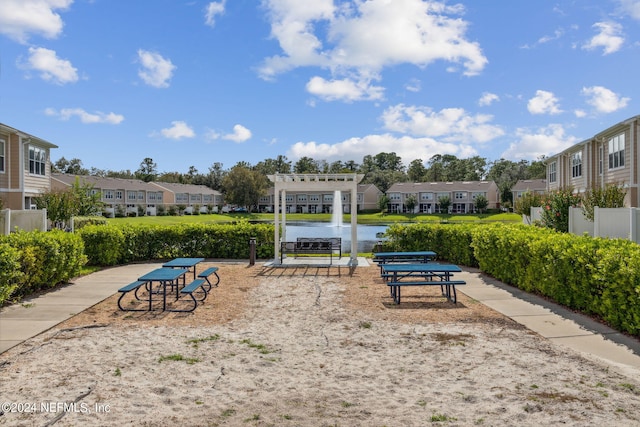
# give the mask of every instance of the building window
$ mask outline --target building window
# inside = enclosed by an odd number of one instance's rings
[[[105,190],[104,193],[104,199],[107,200],[112,200],[114,199],[114,195],[113,190]]]
[[[5,172],[5,142],[4,140],[0,140],[0,172]]]
[[[582,152],[572,153],[571,158],[572,178],[581,177],[582,175]]]
[[[603,161],[604,155],[604,147],[600,146],[599,149],[598,167],[598,171],[599,175],[603,175],[603,165],[604,159]]]
[[[621,168],[625,166],[625,134],[621,134],[617,136],[610,139],[608,143],[608,147],[609,169]]]
[[[455,192],[454,196],[456,200],[460,200],[468,198],[467,197],[466,192]]]
[[[32,146],[29,146],[29,172],[32,174],[44,176],[46,169],[46,153],[44,149]]]
[[[137,196],[138,200],[144,200],[144,195],[146,194],[142,191],[138,191],[138,195]]]
[[[123,191],[119,190],[116,190],[116,200],[123,200]]]
[[[553,162],[549,164],[548,171],[548,179],[550,183],[555,183],[557,179],[557,162]]]
[[[421,193],[421,200],[425,200],[429,201],[433,200],[433,193]]]
[[[133,191],[127,191],[127,200],[135,202],[137,197],[137,192]]]

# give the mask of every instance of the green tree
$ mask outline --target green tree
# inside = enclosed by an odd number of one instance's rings
[[[42,193],[36,200],[36,206],[40,209],[47,209],[47,217],[52,223],[54,227],[64,229],[69,225],[70,219],[74,216],[90,216],[99,214],[102,210],[103,206],[100,193],[95,190],[93,184],[81,184],[80,180],[77,176],[70,189],[62,190],[52,190]]]
[[[145,182],[151,182],[155,180],[157,176],[157,164],[150,158],[145,158],[140,164],[139,168],[135,174],[136,178],[141,180]]]
[[[414,159],[409,165],[407,172],[407,176],[410,182],[423,182],[427,171],[421,159]]]
[[[594,221],[594,209],[596,206],[600,208],[617,208],[624,207],[624,202],[627,192],[627,191],[622,185],[614,184],[609,184],[604,188],[598,187],[589,189],[584,195],[582,202],[582,209],[583,213],[588,220],[592,222]]]
[[[102,211],[104,204],[101,200],[101,193],[95,189],[93,184],[85,183],[81,185],[79,177],[76,177],[71,189],[74,201],[75,208],[72,214],[75,216],[91,216],[98,215]]]
[[[68,174],[75,175],[88,175],[89,171],[82,166],[82,160],[75,158],[68,160],[64,157],[59,159],[59,160],[52,164],[52,171],[55,172]]]
[[[438,199],[438,203],[440,210],[441,213],[445,213],[445,214],[449,212],[449,206],[451,205],[451,201],[449,196],[443,196]]]
[[[319,168],[317,163],[314,159],[305,156],[300,158],[294,165],[294,173],[298,174],[313,173],[319,173]]]
[[[487,208],[488,204],[488,199],[483,195],[479,195],[475,197],[474,203],[476,208],[481,214]]]
[[[228,203],[235,204],[239,206],[246,206],[251,212],[257,206],[260,198],[266,191],[269,185],[268,181],[264,175],[257,171],[251,170],[243,166],[234,166],[223,179],[223,187],[225,195],[225,199]]]
[[[415,208],[417,204],[417,199],[415,194],[409,194],[406,198],[404,203],[408,213],[413,213]]]
[[[378,207],[381,213],[383,213],[387,212],[388,208],[389,201],[390,201],[389,197],[383,194],[378,200]]]
[[[47,217],[51,222],[53,227],[63,229],[67,228],[69,222],[75,211],[74,202],[74,196],[72,191],[68,190],[49,190],[49,191],[42,193],[35,201],[37,209],[47,209]]]

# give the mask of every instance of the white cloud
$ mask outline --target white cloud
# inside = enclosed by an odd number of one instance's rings
[[[215,24],[215,19],[217,15],[221,15],[224,13],[226,0],[223,0],[219,2],[211,2],[207,5],[205,15],[205,21],[206,25],[213,27]]]
[[[582,46],[583,49],[592,50],[602,47],[603,49],[603,55],[611,54],[619,50],[624,42],[624,38],[621,36],[622,32],[622,27],[620,24],[613,22],[598,22],[593,25],[593,27],[600,31],[586,43]]]
[[[48,81],[61,85],[69,83],[75,83],[78,79],[77,69],[73,67],[70,61],[58,58],[56,52],[51,49],[31,47],[29,50],[29,57],[25,63],[19,64],[20,68],[33,70],[39,72],[42,79]]]
[[[640,20],[640,0],[618,0],[622,12],[632,17],[633,19]]]
[[[236,124],[233,128],[233,133],[223,135],[221,138],[223,139],[232,141],[237,143],[241,143],[246,141],[251,138],[252,134],[250,130],[240,124]]]
[[[413,78],[406,84],[405,85],[405,89],[411,92],[420,92],[421,90],[421,81],[415,78]]]
[[[38,34],[50,39],[56,38],[62,31],[64,25],[60,16],[54,11],[59,10],[66,10],[73,2],[73,0],[2,0],[0,3],[0,33],[5,35],[21,43],[26,43],[31,34]]]
[[[503,135],[504,131],[498,126],[489,123],[493,118],[492,116],[479,114],[472,116],[463,109],[459,108],[450,108],[435,112],[426,107],[407,106],[400,104],[386,109],[381,116],[385,129],[396,132],[409,134],[420,137],[437,137],[446,142],[467,143],[484,143]]]
[[[65,108],[58,111],[52,108],[47,108],[44,114],[51,116],[56,116],[63,120],[68,120],[75,116],[79,118],[82,123],[92,124],[95,123],[118,124],[124,120],[124,116],[112,112],[110,113],[106,113],[100,112],[90,113],[80,108]]]
[[[463,75],[475,75],[482,71],[487,62],[478,44],[465,38],[468,23],[459,17],[464,10],[461,5],[449,6],[442,2],[417,0],[389,0],[348,1],[335,6],[332,0],[318,0],[311,2],[300,2],[289,0],[264,0],[271,23],[271,34],[279,43],[283,54],[266,58],[260,69],[261,77],[267,79],[297,67],[308,66],[322,67],[330,71],[337,82],[345,75],[356,81],[376,78],[384,67],[407,63],[424,67],[436,61],[444,61],[463,68]]]
[[[479,106],[488,106],[495,102],[499,101],[500,100],[499,96],[493,93],[488,92],[484,92],[478,102]]]
[[[287,153],[287,158],[298,159],[302,157],[308,157],[330,161],[350,159],[361,159],[366,155],[375,155],[381,152],[394,152],[407,164],[416,159],[428,159],[437,154],[452,154],[462,158],[472,157],[478,154],[474,148],[469,145],[439,142],[431,138],[415,138],[408,136],[397,137],[390,134],[382,134],[378,135],[368,135],[363,137],[353,138],[334,144],[319,144],[315,142],[299,142],[290,147]]]
[[[339,80],[334,80],[328,81],[321,77],[316,76],[310,79],[306,87],[308,92],[321,98],[327,101],[341,100],[349,102],[363,100],[378,100],[383,98],[384,88],[377,86],[372,86],[369,81],[354,81],[347,78]]]
[[[599,113],[612,113],[627,106],[630,99],[631,98],[623,97],[604,87],[600,86],[594,86],[590,87],[584,87],[581,92],[587,99],[587,103],[593,107]]]
[[[548,156],[555,154],[579,142],[576,137],[566,135],[563,126],[559,124],[550,124],[548,126],[533,130],[525,128],[518,128],[516,131],[517,142],[512,143],[506,151],[501,156],[502,158],[521,159],[527,159],[531,160],[536,159],[543,155]]]
[[[160,134],[166,138],[178,140],[184,138],[193,138],[195,135],[195,133],[191,127],[187,125],[187,123],[183,121],[171,121],[172,126],[169,128],[161,129]]]
[[[559,114],[563,112],[558,105],[558,100],[552,92],[541,90],[537,90],[535,97],[531,98],[528,102],[527,106],[528,110],[531,114]]]
[[[172,77],[176,66],[168,59],[163,58],[160,54],[140,49],[138,52],[138,58],[142,66],[138,73],[139,77],[148,85],[159,88],[165,88],[169,86],[169,81]]]

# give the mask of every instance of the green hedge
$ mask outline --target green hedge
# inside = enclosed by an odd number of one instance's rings
[[[0,304],[14,297],[22,297],[44,289],[51,288],[78,275],[86,260],[82,239],[77,235],[58,230],[47,232],[20,232],[0,237]]]
[[[231,224],[187,224],[166,226],[152,225],[143,225],[119,227],[113,226],[90,225],[82,228],[78,233],[84,241],[89,264],[104,266],[156,259],[169,259],[179,257],[196,257],[230,259],[249,259],[249,239],[256,237],[256,257],[263,259],[274,257],[274,224],[253,224],[245,221]]]
[[[621,331],[640,336],[640,245],[627,240],[594,238],[558,232],[548,229],[517,224],[465,225],[420,225],[390,226],[387,234],[390,239],[387,243],[388,248],[394,250],[433,250],[438,253],[438,258],[457,264],[479,267],[482,271],[502,281],[529,292],[542,295],[568,307],[600,318],[613,327]]]
[[[471,232],[478,225],[464,224],[426,224],[394,224],[387,229],[386,236],[390,238],[385,244],[385,250],[413,251],[432,250],[438,254],[438,259],[446,260],[452,263],[477,267],[477,263],[471,245],[472,237]]]

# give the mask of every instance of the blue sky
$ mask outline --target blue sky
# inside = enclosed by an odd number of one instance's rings
[[[364,155],[395,151],[407,166],[414,158],[426,161],[436,154],[452,154],[460,158],[478,155],[491,161],[503,158],[516,161],[554,154],[640,112],[640,0],[485,0],[463,1],[393,0],[229,0],[223,1],[155,0],[0,0],[0,122],[58,144],[51,160],[79,158],[86,168],[135,171],[146,156],[154,159],[160,172],[187,172],[191,165],[203,174],[217,161],[227,170],[241,160],[253,164],[282,154],[293,162],[306,155],[317,160],[361,162]]]

